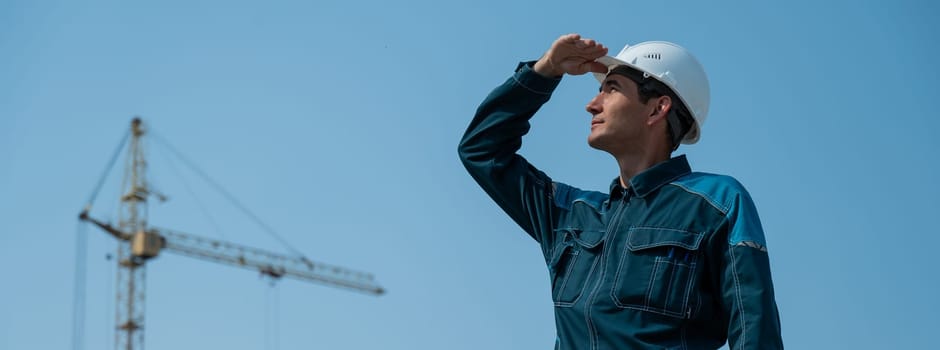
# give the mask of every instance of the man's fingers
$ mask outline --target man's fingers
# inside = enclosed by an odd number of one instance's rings
[[[579,65],[578,70],[581,74],[588,73],[599,73],[604,74],[608,73],[608,67],[601,63],[594,61],[589,61],[583,63]]]
[[[556,40],[555,45],[565,44],[570,43],[574,43],[580,40],[581,38],[579,34],[573,34],[575,33],[571,34],[564,35],[560,37]]]
[[[599,57],[603,56],[607,54],[608,50],[607,48],[601,45],[592,48],[585,51],[585,54],[589,56],[595,56]]]
[[[605,74],[609,71],[608,67],[600,62],[592,61],[593,62],[588,62],[587,65],[589,65],[589,72]]]
[[[592,39],[584,39],[578,34],[566,34],[558,38],[543,58],[539,60],[535,66],[536,70],[544,75],[549,75],[554,76],[564,74],[580,75],[589,72],[606,73],[607,69],[603,64],[596,63],[595,60],[607,54],[608,49],[597,41]]]
[[[605,56],[608,52],[608,48],[601,46],[597,46],[589,49],[581,50],[578,56],[582,57],[586,61],[593,61],[599,58]]]
[[[600,44],[594,43],[596,44],[592,46],[588,46],[584,48],[579,50],[579,55],[587,57],[590,62],[597,58],[603,56],[607,54],[608,50],[607,48]]]
[[[575,42],[575,47],[576,47],[580,49],[592,49],[604,46],[592,39],[582,39]]]

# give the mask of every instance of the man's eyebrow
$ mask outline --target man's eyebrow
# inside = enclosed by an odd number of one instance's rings
[[[598,89],[602,91],[604,87],[611,86],[618,88],[622,88],[622,87],[618,81],[613,79],[606,79]]]

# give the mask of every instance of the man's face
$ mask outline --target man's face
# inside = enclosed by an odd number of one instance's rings
[[[649,132],[647,123],[648,117],[652,111],[650,104],[654,99],[641,104],[639,96],[637,84],[628,78],[618,74],[609,74],[602,84],[599,93],[587,104],[586,109],[592,116],[590,133],[588,137],[588,143],[591,147],[609,152],[615,156],[640,145]]]

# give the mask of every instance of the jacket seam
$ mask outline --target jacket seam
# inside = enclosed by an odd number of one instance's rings
[[[571,258],[568,262],[568,267],[564,270],[565,275],[564,279],[561,284],[558,288],[558,296],[560,300],[564,293],[566,287],[569,281],[571,276],[571,272],[577,263],[580,259],[581,255],[581,251],[574,251]],[[564,255],[564,249],[562,253]]]
[[[668,276],[668,280],[666,292],[664,295],[662,307],[663,309],[668,310],[669,308],[670,294],[671,294],[674,283],[673,283],[676,279],[676,275],[679,267],[671,262],[666,261],[666,263],[671,272]],[[684,312],[683,307],[680,307],[680,312]]]
[[[700,196],[702,198],[713,207],[717,210],[724,216],[726,216],[729,210],[727,207],[717,204],[716,201],[707,195],[698,191],[693,190],[683,185],[674,182],[669,184],[678,187],[689,193]]]
[[[573,207],[573,204],[580,202],[585,204],[586,205],[587,205],[594,210],[597,211],[600,209],[592,203],[582,198],[577,198],[571,202]]]
[[[662,261],[661,257],[655,257],[654,259],[655,263],[650,276],[649,280],[647,284],[647,291],[644,302],[644,308],[651,308],[650,303],[652,297],[652,293],[654,285],[655,276],[656,276],[659,270],[660,265]],[[668,310],[663,309],[667,312]]]
[[[619,291],[621,286],[620,281],[621,272],[623,268],[623,262],[626,258],[627,252],[629,251],[629,247],[625,246],[621,254],[619,261],[618,266],[615,272],[615,276],[610,291],[610,296],[614,304],[619,307],[624,307],[625,305],[620,303],[617,295]]]
[[[616,306],[620,309],[627,309],[640,311],[658,314],[660,315],[667,316],[679,319],[684,319],[684,313],[679,313],[666,310],[654,307],[645,307],[638,305],[625,305],[623,306]]]
[[[691,306],[689,305],[691,292],[693,290],[692,285],[693,278],[694,278],[698,262],[694,260],[689,266],[689,273],[688,277],[686,281],[686,288],[685,293],[682,304],[682,310],[679,310],[684,313],[686,317],[690,319],[692,310]]]
[[[547,92],[539,91],[535,89],[530,87],[524,83],[515,75],[513,75],[513,79],[518,86],[522,87],[531,92],[540,95],[545,96],[549,96],[553,93],[551,91]]]
[[[687,170],[686,172],[678,173],[668,178],[663,179],[657,184],[648,188],[644,187],[642,191],[637,191],[636,193],[639,198],[643,198],[647,195],[668,184],[673,183],[672,181],[676,180],[689,174]],[[631,185],[633,185],[632,180],[631,181]]]
[[[686,341],[687,326],[684,322],[680,327],[680,333],[681,349],[684,350],[688,350],[687,339]]]
[[[732,274],[735,285],[735,298],[736,296],[739,312],[739,316],[741,324],[741,331],[739,349],[743,349],[746,342],[747,327],[746,323],[744,306],[741,297],[740,284],[735,265],[736,264],[733,247],[729,245],[728,248],[729,254],[731,258],[731,262]]]
[[[584,294],[586,287],[587,282],[593,274],[598,264],[598,259],[595,259],[591,266],[591,268],[586,276],[585,285],[582,285],[580,292],[576,298],[569,302],[559,301],[553,302],[554,306],[559,307],[569,308],[576,304],[581,298]],[[567,287],[568,278],[570,277],[570,272],[566,275],[564,283]],[[561,288],[559,288],[559,294],[562,292]],[[578,253],[580,259],[581,252]],[[559,299],[561,296],[559,295]]]
[[[607,274],[607,262],[605,259],[612,253],[608,253],[608,246],[603,246],[598,257],[598,261],[602,263],[597,280],[586,302],[585,311],[585,318],[590,339],[591,349],[593,350],[598,348],[597,332],[591,318],[592,304],[597,298]],[[625,207],[629,206],[629,202],[621,201],[612,218],[605,233],[604,242],[608,242],[610,238],[617,230],[623,222],[623,218],[622,213]]]

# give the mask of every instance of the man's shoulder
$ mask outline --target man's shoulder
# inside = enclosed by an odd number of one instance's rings
[[[692,172],[688,174],[670,182],[669,185],[674,186],[692,195],[700,197],[708,202],[717,209],[723,213],[727,213],[736,200],[743,198],[749,198],[749,194],[745,188],[738,180],[733,177],[728,175],[699,172]]]
[[[608,194],[598,191],[584,190],[559,182],[553,182],[553,194],[555,206],[564,209],[569,209],[575,203],[581,202],[586,204],[595,209],[599,209],[604,202],[610,198]]]

